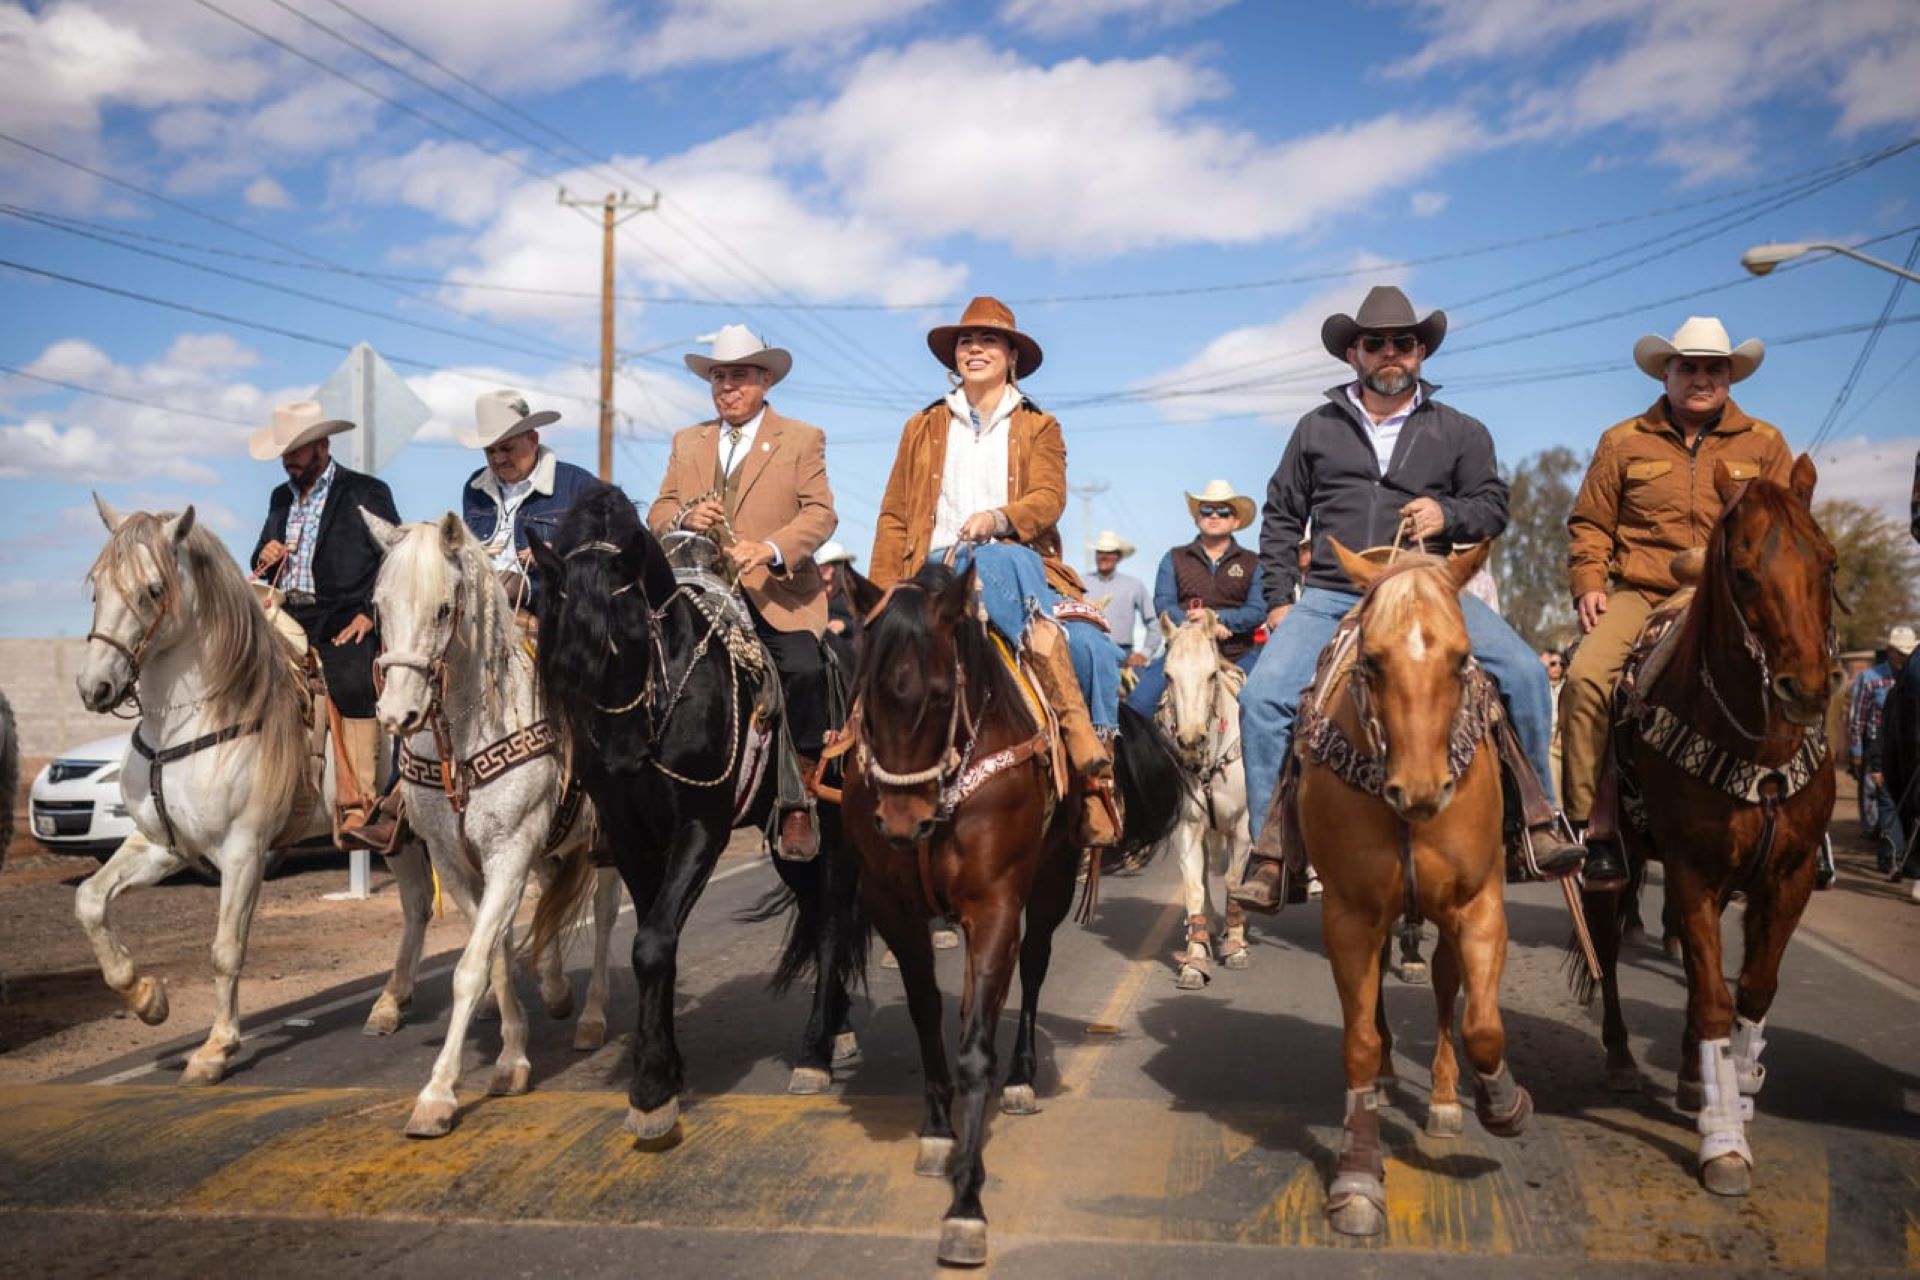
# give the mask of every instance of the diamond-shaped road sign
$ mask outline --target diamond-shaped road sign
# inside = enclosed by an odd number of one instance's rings
[[[326,416],[355,421],[359,429],[336,439],[351,455],[347,464],[366,473],[378,473],[432,416],[431,410],[369,344],[358,344],[314,394]]]

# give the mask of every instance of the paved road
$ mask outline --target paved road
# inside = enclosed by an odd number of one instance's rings
[[[1648,1087],[1638,1098],[1605,1094],[1593,1015],[1570,1002],[1560,970],[1566,921],[1556,893],[1535,886],[1509,896],[1513,943],[1505,1000],[1511,1062],[1540,1110],[1523,1138],[1431,1140],[1420,1131],[1433,1026],[1429,991],[1388,984],[1404,1086],[1387,1119],[1389,1228],[1378,1244],[1333,1238],[1320,1212],[1341,1111],[1337,1005],[1309,908],[1258,925],[1251,970],[1219,973],[1204,992],[1177,992],[1170,963],[1179,917],[1173,867],[1105,881],[1098,923],[1063,927],[1043,1009],[1042,1113],[995,1119],[987,1154],[995,1272],[1006,1275],[1155,1275],[1224,1266],[1362,1276],[1565,1275],[1900,1273],[1920,1263],[1920,991],[1805,933],[1792,949],[1769,1030],[1769,1080],[1751,1136],[1758,1163],[1754,1194],[1743,1202],[1709,1198],[1692,1179],[1693,1126],[1671,1109],[1683,990],[1677,968],[1653,951],[1632,952],[1622,985]],[[0,1208],[14,1264],[42,1274],[99,1274],[139,1258],[168,1272],[226,1267],[245,1255],[286,1271],[426,1275],[563,1269],[581,1274],[696,1265],[726,1273],[853,1276],[927,1272],[945,1184],[911,1176],[920,1076],[896,973],[876,967],[857,1017],[866,1056],[823,1098],[786,1096],[787,1057],[805,1011],[763,990],[780,929],[733,919],[775,882],[760,860],[731,859],[696,911],[682,956],[680,1030],[692,1091],[677,1147],[640,1152],[622,1132],[626,1043],[576,1055],[565,1024],[535,1022],[535,1092],[517,1099],[482,1097],[495,1028],[482,1024],[469,1047],[460,1128],[439,1143],[408,1142],[399,1130],[441,1040],[449,957],[431,963],[407,1027],[386,1041],[357,1033],[377,978],[248,1019],[249,1043],[227,1084],[197,1092],[170,1083],[195,1035],[164,1051],[100,1065],[67,1083],[0,1089]],[[631,1017],[631,977],[616,972],[615,1027]],[[942,954],[943,987],[958,991],[958,955]]]

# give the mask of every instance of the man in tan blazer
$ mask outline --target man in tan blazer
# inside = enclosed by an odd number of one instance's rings
[[[788,351],[768,347],[743,326],[728,325],[718,333],[711,356],[687,354],[685,364],[710,385],[717,418],[676,432],[660,491],[646,518],[656,537],[678,530],[710,534],[734,562],[757,629],[781,674],[790,738],[806,766],[819,757],[828,723],[826,671],[820,640],[829,619],[825,588],[812,554],[835,531],[837,520],[825,465],[823,431],[779,414],[766,404],[767,392],[789,372],[792,361]],[[780,853],[789,858],[808,858],[817,848],[817,835],[807,809],[791,809],[780,818]]]

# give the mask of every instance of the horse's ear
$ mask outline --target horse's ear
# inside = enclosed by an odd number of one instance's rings
[[[648,538],[642,529],[637,528],[625,541],[622,549],[615,558],[614,567],[619,582],[638,582],[648,564]]]
[[[376,545],[383,555],[400,541],[403,536],[400,526],[389,522],[379,515],[362,506],[358,510]]]
[[[884,597],[884,589],[862,575],[849,564],[842,564],[841,571],[848,584],[849,595],[856,615],[864,618],[870,615]]]
[[[1811,501],[1817,480],[1817,471],[1810,454],[1802,453],[1795,461],[1789,479],[1789,489],[1802,505],[1811,507]]]
[[[950,628],[958,625],[970,614],[975,594],[976,576],[974,565],[970,561],[966,570],[954,578],[953,582],[943,589],[935,601],[935,618]]]
[[[528,545],[535,566],[540,576],[549,581],[558,581],[563,574],[563,561],[550,545],[536,532],[528,530]]]
[[[109,504],[95,491],[92,496],[98,512],[106,528],[110,533],[116,531],[123,522],[125,518]]]
[[[1488,540],[1477,544],[1465,551],[1449,556],[1447,563],[1448,571],[1456,590],[1463,589],[1484,565],[1492,550],[1492,542]]]
[[[1171,641],[1178,628],[1171,615],[1163,611],[1158,616],[1159,625],[1165,639]]]
[[[1382,574],[1382,567],[1349,550],[1336,538],[1329,535],[1327,540],[1343,570],[1352,582],[1364,592]]]
[[[196,520],[196,514],[193,506],[189,504],[181,514],[163,525],[163,532],[176,547],[182,545],[194,527]]]
[[[449,553],[457,552],[465,538],[465,526],[460,516],[449,510],[438,523],[438,528],[444,548]]]

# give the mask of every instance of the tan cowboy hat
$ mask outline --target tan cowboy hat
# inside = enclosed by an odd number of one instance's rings
[[[254,431],[249,437],[248,448],[251,457],[259,461],[270,461],[327,436],[356,429],[356,423],[341,419],[326,419],[318,401],[302,401],[275,407],[269,424]]]
[[[958,335],[963,331],[985,329],[1001,333],[1007,337],[1017,351],[1017,364],[1013,376],[1023,379],[1038,370],[1043,360],[1043,351],[1035,340],[1017,329],[1013,312],[997,299],[987,296],[973,298],[966,308],[958,324],[935,327],[929,332],[927,341],[932,354],[949,369],[956,369],[956,344]]]
[[[853,563],[858,557],[836,541],[829,539],[816,550],[813,557],[817,565],[837,563]]]
[[[1694,317],[1687,319],[1670,340],[1648,334],[1637,341],[1633,350],[1634,361],[1641,370],[1654,379],[1665,381],[1667,361],[1675,356],[1721,357],[1730,360],[1730,382],[1740,382],[1757,370],[1764,358],[1764,345],[1759,339],[1749,339],[1734,347],[1724,326],[1718,317]]]
[[[781,381],[792,368],[792,355],[784,349],[771,347],[744,325],[726,325],[715,336],[711,356],[688,354],[683,358],[687,367],[704,380],[710,380],[712,371],[717,366],[745,365],[764,369],[772,375],[772,384]]]
[[[1199,517],[1199,507],[1203,504],[1229,503],[1237,515],[1236,530],[1246,529],[1255,521],[1256,505],[1252,498],[1237,494],[1230,483],[1222,479],[1210,480],[1199,494],[1189,493],[1185,495],[1191,518],[1197,521]]]
[[[1439,350],[1448,328],[1445,311],[1433,310],[1423,319],[1416,320],[1414,308],[1401,290],[1393,286],[1376,286],[1370,290],[1357,312],[1351,316],[1338,312],[1323,321],[1322,336],[1324,348],[1343,364],[1352,345],[1363,333],[1409,331],[1413,333],[1430,357]]]
[[[502,389],[484,393],[475,399],[475,426],[457,425],[454,430],[456,441],[466,448],[486,449],[525,432],[535,430],[559,420],[561,415],[554,411],[531,412],[525,396],[516,390]]]
[[[1104,552],[1116,553],[1123,559],[1133,554],[1136,550],[1135,545],[1122,539],[1113,530],[1102,530],[1094,541],[1092,549],[1097,553]]]
[[[1911,654],[1920,643],[1920,639],[1912,627],[1904,624],[1900,624],[1892,627],[1887,637],[1886,649],[1905,655]]]

